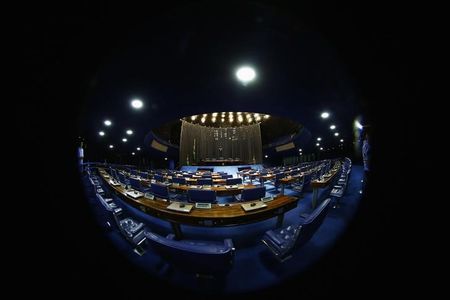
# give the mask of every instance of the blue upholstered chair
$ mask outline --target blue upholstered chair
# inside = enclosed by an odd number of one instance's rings
[[[279,261],[283,262],[291,257],[294,250],[308,242],[324,221],[330,206],[331,201],[330,197],[321,203],[311,214],[301,220],[299,224],[295,225],[290,225],[284,228],[274,230],[270,230],[265,233],[262,239],[262,241],[269,249]]]
[[[241,194],[235,196],[238,201],[245,201],[256,200],[265,197],[266,193],[266,188],[265,186],[252,188],[247,189],[243,189]]]
[[[191,202],[210,203],[215,203],[216,201],[216,192],[212,190],[191,189],[190,189],[188,191],[189,201]]]
[[[242,178],[229,178],[227,179],[226,180],[226,184],[229,185],[235,185],[242,184]]]
[[[155,174],[153,178],[158,182],[163,182],[165,181],[163,176],[159,174]]]
[[[144,251],[142,247],[145,240],[146,240],[144,224],[133,219],[127,216],[124,212],[122,208],[116,208],[113,212],[114,219],[120,231],[127,240],[135,247],[134,251],[140,255],[142,255]]]
[[[148,231],[145,233],[149,245],[162,257],[169,263],[191,273],[206,275],[224,275],[231,269],[234,259],[235,249],[231,239],[226,239],[222,242],[208,241],[182,240],[175,240],[174,235],[170,233],[167,238]]]
[[[184,185],[186,184],[186,179],[182,177],[173,177],[172,180],[173,183],[176,183]]]
[[[169,200],[172,198],[169,192],[168,186],[158,183],[151,183],[151,191],[153,195],[159,198],[163,198],[164,199]]]
[[[197,183],[200,185],[212,185],[213,183],[212,179],[211,178],[207,179],[203,178],[201,178],[197,180]]]
[[[130,184],[132,188],[141,192],[145,193],[150,191],[150,188],[142,186],[140,180],[133,178],[130,177],[129,180]]]

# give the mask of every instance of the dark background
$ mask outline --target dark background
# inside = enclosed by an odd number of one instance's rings
[[[34,199],[32,203],[24,203],[19,217],[24,218],[29,233],[26,244],[17,250],[23,263],[21,280],[26,280],[34,292],[48,295],[88,297],[93,296],[155,297],[156,291],[171,294],[184,293],[147,276],[128,264],[102,236],[90,213],[79,182],[75,154],[78,120],[92,73],[98,66],[101,56],[112,44],[113,36],[133,30],[134,19],[160,15],[177,3],[171,2],[164,5],[137,6],[130,4],[80,4],[72,5],[40,4],[28,7],[19,20],[17,36],[20,60],[25,65],[19,81],[23,86],[20,91],[26,100],[16,103],[16,127],[20,129],[20,140],[25,145],[16,151],[19,156],[19,169],[30,171],[33,177],[31,188],[40,200]],[[373,137],[373,169],[368,196],[363,199],[360,212],[338,244],[311,270],[277,288],[243,297],[270,297],[292,295],[297,298],[319,296],[384,296],[388,293],[402,293],[415,282],[414,273],[420,260],[410,261],[409,255],[416,245],[409,239],[420,233],[411,230],[412,218],[405,218],[403,206],[406,200],[414,206],[410,196],[404,193],[405,179],[404,170],[409,170],[412,157],[416,162],[414,170],[419,172],[427,161],[426,155],[417,155],[414,151],[416,137],[427,134],[421,124],[404,116],[420,112],[427,115],[427,108],[415,104],[424,93],[425,59],[428,45],[428,32],[420,20],[426,17],[423,7],[372,4],[368,7],[339,4],[322,4],[311,1],[295,4],[277,5],[274,9],[286,10],[316,29],[335,46],[352,74],[358,81],[358,86],[365,99],[365,109],[370,112]],[[239,8],[239,2],[229,6]]]

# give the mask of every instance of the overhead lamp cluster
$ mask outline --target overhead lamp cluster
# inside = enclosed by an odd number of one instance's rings
[[[254,124],[259,123],[270,118],[270,115],[266,114],[243,112],[215,112],[213,113],[206,113],[183,118],[183,120],[187,121],[191,123],[203,125],[208,126],[213,126],[232,125],[237,126]]]
[[[330,130],[335,132],[332,134],[336,137],[339,137],[340,133],[336,131],[335,131],[337,127],[335,124],[330,124],[329,127]],[[331,113],[327,111],[325,111],[321,113],[320,116],[322,119],[329,119],[329,118],[331,115]],[[324,148],[320,147],[320,143],[316,143],[316,146],[319,147],[320,150],[324,150],[322,149]],[[323,140],[322,139],[321,137],[317,137],[317,141],[319,142]],[[339,141],[341,144],[341,146],[344,141],[345,140],[341,138]]]

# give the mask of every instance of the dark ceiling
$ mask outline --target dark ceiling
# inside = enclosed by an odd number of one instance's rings
[[[353,120],[362,114],[363,107],[355,82],[332,43],[315,28],[284,10],[254,3],[240,5],[238,10],[230,5],[215,6],[191,4],[179,6],[153,18],[142,19],[120,31],[110,40],[96,71],[90,79],[80,120],[79,134],[87,145],[87,157],[93,152],[95,158],[100,158],[110,152],[109,145],[115,145],[113,152],[129,155],[139,147],[143,147],[144,138],[149,131],[187,115],[220,111],[260,111],[290,119],[303,125],[312,135],[311,146],[317,136],[322,137],[324,146],[335,146],[342,137],[349,143],[353,138]],[[244,86],[235,80],[233,70],[242,64],[252,64],[258,73],[257,82]],[[276,126],[271,131],[263,130],[265,142],[270,142],[271,137],[280,136],[285,128],[288,135],[289,127]],[[144,108],[137,112],[130,107],[130,100],[138,98],[144,102]],[[339,139],[335,137],[328,127],[335,123],[340,134]],[[332,114],[328,120],[321,120],[320,113],[325,110]],[[102,124],[105,119],[110,119],[114,124],[107,128]],[[135,131],[131,137],[124,134],[127,128]],[[97,135],[100,130],[105,131],[105,136]],[[171,132],[169,140],[177,140]],[[129,140],[125,144],[121,140],[125,137]]]

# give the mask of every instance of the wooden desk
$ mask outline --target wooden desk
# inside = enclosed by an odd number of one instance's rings
[[[311,181],[311,186],[313,190],[313,195],[311,204],[313,209],[316,207],[318,197],[319,189],[324,188],[325,188],[331,184],[337,173],[339,173],[340,168],[340,164],[339,167],[335,168],[330,172],[331,176],[324,177],[322,180],[315,180]]]
[[[273,217],[277,217],[277,221],[276,226],[281,227],[284,217],[284,213],[296,207],[299,199],[297,197],[283,196],[277,196],[273,201],[266,202],[267,207],[252,211],[245,212],[241,205],[243,203],[249,203],[255,201],[232,203],[227,206],[216,204],[212,204],[211,209],[198,209],[194,207],[188,214],[167,209],[169,202],[158,198],[150,199],[143,197],[135,199],[125,194],[126,190],[121,186],[112,186],[105,177],[106,172],[100,168],[100,176],[110,188],[113,191],[122,199],[128,203],[138,208],[142,211],[148,214],[170,222],[173,230],[177,238],[182,238],[182,234],[180,224],[185,224],[197,226],[213,227],[230,226],[234,226],[256,222],[265,220]]]

